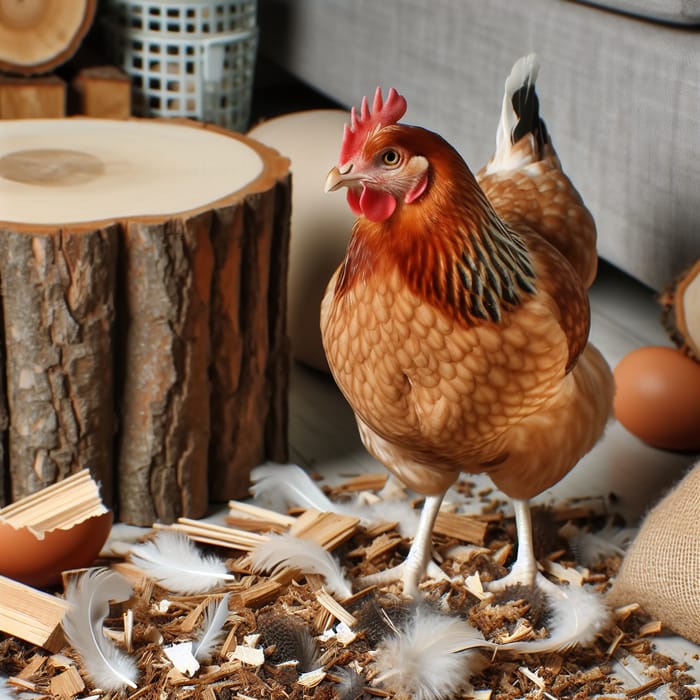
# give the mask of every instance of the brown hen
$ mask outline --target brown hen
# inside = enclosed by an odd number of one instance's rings
[[[589,309],[586,290],[596,274],[595,226],[577,191],[562,171],[538,109],[534,84],[537,68],[533,55],[517,61],[507,81],[495,155],[476,179],[459,154],[441,137],[422,128],[400,124],[407,102],[392,89],[384,102],[378,89],[371,112],[365,98],[359,116],[354,109],[343,139],[338,165],[329,172],[326,190],[348,187],[348,203],[358,216],[345,258],[328,285],[321,309],[322,340],[333,376],[355,413],[365,447],[407,486],[426,497],[418,529],[404,564],[374,576],[373,583],[402,579],[405,594],[414,595],[430,558],[432,528],[444,494],[461,473],[488,473],[497,487],[514,500],[519,545],[516,562],[505,582],[532,585],[536,574],[528,500],[559,481],[600,438],[611,412],[613,380],[606,361],[588,341]]]

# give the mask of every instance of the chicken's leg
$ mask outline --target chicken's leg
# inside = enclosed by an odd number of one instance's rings
[[[492,582],[487,586],[491,590],[501,590],[508,586],[519,584],[529,587],[534,586],[537,572],[537,565],[534,553],[534,546],[529,501],[514,499],[513,503],[517,537],[517,556],[509,574],[502,578]]]
[[[369,585],[379,585],[400,580],[402,581],[404,594],[414,598],[418,591],[418,584],[425,571],[431,556],[432,546],[432,530],[442,502],[444,494],[439,495],[426,497],[420,516],[419,523],[408,554],[404,562],[397,566],[368,576],[363,578],[363,582]]]

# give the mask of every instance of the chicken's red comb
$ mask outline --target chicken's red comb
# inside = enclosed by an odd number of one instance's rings
[[[405,114],[407,107],[406,99],[393,88],[389,90],[386,100],[382,98],[381,88],[377,87],[374,97],[371,111],[370,111],[367,98],[363,97],[359,117],[354,106],[351,111],[351,123],[345,125],[344,134],[339,157],[339,165],[345,164],[361,148],[368,134],[373,131],[395,123]]]

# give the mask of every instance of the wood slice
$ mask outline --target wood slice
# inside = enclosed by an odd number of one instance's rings
[[[88,466],[124,522],[142,525],[204,515],[210,500],[225,500],[246,494],[250,469],[262,461],[287,459],[286,427],[289,350],[286,329],[286,280],[290,206],[288,161],[275,151],[229,131],[189,121],[72,119],[8,123],[0,132],[0,270],[7,385],[5,389],[9,454],[4,458],[10,498],[16,499]]]
[[[0,0],[0,70],[28,75],[47,72],[67,61],[74,54],[93,22],[98,0]]]

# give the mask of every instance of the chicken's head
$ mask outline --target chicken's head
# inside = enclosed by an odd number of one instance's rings
[[[371,111],[365,96],[359,115],[352,107],[350,124],[346,124],[338,163],[328,174],[325,186],[326,192],[336,190],[343,186],[348,187],[347,200],[353,212],[375,222],[386,220],[393,214],[400,202],[410,204],[419,198],[428,187],[428,158],[412,151],[406,142],[406,131],[412,128],[397,124],[399,119],[406,113],[407,101],[392,88],[384,102],[380,88],[376,89]]]

